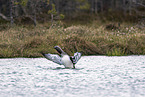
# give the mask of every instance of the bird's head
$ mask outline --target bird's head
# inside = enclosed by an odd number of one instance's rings
[[[65,55],[66,54],[59,46],[55,46],[54,49],[56,49],[59,54],[61,55]]]

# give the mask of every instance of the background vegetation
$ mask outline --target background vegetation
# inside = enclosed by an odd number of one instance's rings
[[[145,53],[145,4],[144,0],[1,0],[0,3],[0,58],[9,57],[39,57],[41,56],[40,52],[53,53],[57,52],[52,48],[56,45],[61,46],[67,53],[71,55],[75,52],[78,51],[83,53],[83,55],[106,55],[110,56],[133,55],[144,55]]]

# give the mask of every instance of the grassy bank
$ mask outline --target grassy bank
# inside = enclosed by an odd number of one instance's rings
[[[144,55],[145,53],[145,28],[138,28],[137,25],[125,23],[121,23],[119,27],[117,22],[106,22],[104,23],[96,20],[84,25],[79,24],[75,25],[72,23],[68,24],[65,22],[58,22],[51,28],[49,28],[49,23],[39,24],[35,27],[32,25],[21,25],[23,26],[17,25],[11,27],[7,24],[3,25],[1,25],[0,34],[0,56],[1,58],[8,57],[37,57],[41,56],[40,52],[52,53],[56,53],[56,51],[52,48],[56,45],[58,45],[64,49],[68,54],[72,55],[74,52],[78,51],[83,53],[83,55],[106,55],[111,56],[118,55],[116,56],[125,55],[133,55],[131,54],[140,55]]]

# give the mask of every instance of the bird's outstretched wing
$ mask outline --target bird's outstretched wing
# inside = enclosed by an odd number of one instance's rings
[[[55,63],[60,64],[58,65],[62,65],[61,57],[59,55],[55,54],[46,54],[42,53],[43,56],[47,59],[54,62]]]
[[[81,57],[81,53],[77,52],[73,54],[75,55],[70,57],[70,58],[73,64],[76,64]]]

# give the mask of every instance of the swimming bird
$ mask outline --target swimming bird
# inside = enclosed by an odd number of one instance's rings
[[[57,50],[57,51],[60,55],[60,56],[56,54],[49,54],[51,53],[46,54],[42,53],[43,56],[47,59],[54,62],[55,63],[59,64],[60,65],[64,65],[66,69],[67,68],[75,68],[75,64],[78,62],[81,57],[81,53],[78,52],[74,53],[74,56],[70,56],[65,52],[58,46],[56,46],[53,48]]]

